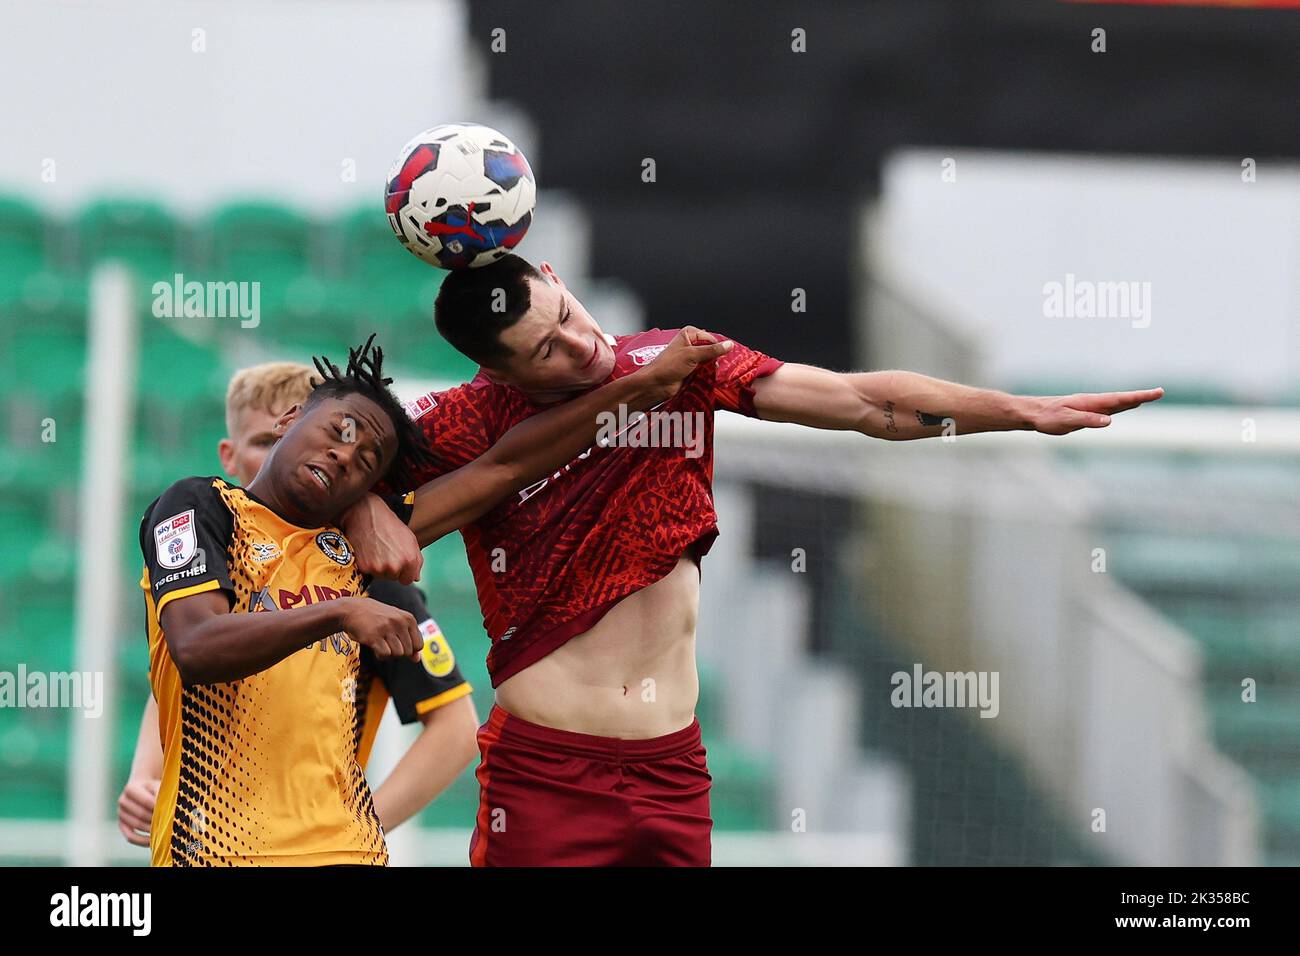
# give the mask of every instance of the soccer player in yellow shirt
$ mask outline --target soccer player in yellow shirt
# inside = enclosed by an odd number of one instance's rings
[[[358,695],[367,705],[362,718],[362,745],[358,760],[364,770],[386,700],[391,698],[403,724],[421,721],[423,730],[372,796],[378,817],[387,834],[436,798],[467,766],[478,749],[475,738],[478,722],[469,684],[462,676],[452,647],[425,606],[425,596],[414,586],[377,578],[368,589],[368,596],[414,614],[426,641],[418,664],[403,657],[380,661],[363,648]],[[305,403],[319,377],[309,365],[292,362],[270,362],[239,370],[230,380],[225,401],[227,435],[217,448],[224,471],[245,487],[255,478],[275,439],[275,421],[291,407]],[[151,696],[147,700],[129,778],[118,799],[119,828],[129,843],[148,847],[150,826],[162,774],[162,751],[159,735],[157,702]]]

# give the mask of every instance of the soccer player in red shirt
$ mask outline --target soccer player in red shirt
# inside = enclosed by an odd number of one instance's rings
[[[946,426],[961,434],[1022,429],[1056,435],[1109,425],[1111,415],[1161,397],[1161,390],[1047,397],[1013,396],[899,371],[844,374],[780,361],[736,343],[725,356],[691,374],[676,396],[605,444],[596,443],[551,477],[529,486],[461,528],[491,646],[487,659],[497,701],[479,734],[480,808],[469,854],[474,865],[709,865],[710,853],[709,777],[695,709],[699,688],[694,649],[702,559],[718,532],[711,493],[713,413],[717,410],[894,440],[939,436]],[[407,403],[407,412],[422,429],[441,462],[421,475],[426,482],[479,456],[514,424],[651,362],[677,332],[657,329],[618,338],[606,335],[546,262],[539,270],[512,254],[488,266],[451,272],[442,285],[435,307],[436,326],[449,343],[482,366],[472,382]],[[375,499],[355,509],[348,531],[363,569],[410,580],[418,572],[419,548],[450,529],[401,524]]]

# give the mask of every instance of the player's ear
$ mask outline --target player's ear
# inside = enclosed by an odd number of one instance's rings
[[[218,445],[218,453],[221,466],[226,475],[233,477],[235,474],[235,444],[230,438],[222,438]]]
[[[548,282],[564,289],[564,284],[549,262],[543,260],[539,265],[539,269]]]
[[[302,403],[297,403],[292,406],[282,414],[273,427],[272,432],[277,439],[283,436],[285,432],[293,422],[297,420],[302,410]]]

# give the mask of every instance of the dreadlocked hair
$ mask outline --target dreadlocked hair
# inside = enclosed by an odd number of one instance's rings
[[[325,356],[313,357],[313,362],[321,378],[308,397],[304,407],[310,407],[325,398],[335,398],[350,394],[360,394],[376,403],[391,418],[398,442],[397,453],[380,480],[400,490],[409,490],[414,486],[420,468],[436,464],[436,458],[426,443],[423,434],[408,417],[400,401],[388,388],[393,380],[382,375],[383,350],[372,343],[375,337],[373,332],[361,348],[350,348],[346,370],[342,371]]]

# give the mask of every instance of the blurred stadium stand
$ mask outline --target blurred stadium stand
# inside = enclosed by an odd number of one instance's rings
[[[885,574],[872,594],[893,631],[932,657],[995,659],[1047,695],[1024,691],[1024,720],[1010,712],[991,726],[1079,827],[1090,806],[1109,809],[1112,859],[1140,863],[1297,862],[1297,701],[1295,614],[1300,611],[1300,509],[1293,494],[1300,420],[1291,406],[1300,363],[1290,343],[1297,298],[1292,213],[1300,188],[1300,169],[1273,165],[1266,189],[1245,196],[1237,165],[958,152],[960,190],[939,182],[940,151],[907,151],[886,164],[881,200],[863,220],[861,314],[869,317],[864,352],[890,356],[890,363],[979,385],[1055,395],[1088,388],[1169,386],[1166,400],[1109,430],[1036,447],[1013,436],[987,436],[990,472],[972,454],[946,455],[942,446],[898,448],[899,475],[943,476],[933,493],[871,513],[871,528],[886,539]],[[1155,306],[1148,326],[1119,317],[1050,318],[1044,313],[1044,283],[1061,280],[1070,268],[1082,278],[1149,281]],[[907,602],[925,597],[925,617],[916,619]],[[956,495],[946,481],[961,481],[973,490]],[[977,228],[996,209],[997,230]],[[1242,700],[1247,680],[1258,697]]]

